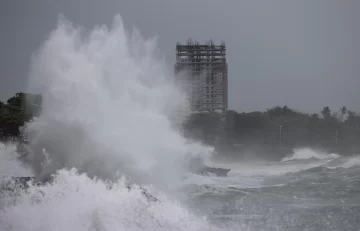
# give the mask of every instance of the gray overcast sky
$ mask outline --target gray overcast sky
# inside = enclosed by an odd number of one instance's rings
[[[239,111],[263,110],[278,105],[284,105],[308,112],[319,112],[326,104],[336,110],[342,105],[360,111],[360,13],[360,0],[182,0],[30,0],[2,0],[0,10],[0,99],[4,100],[15,93],[24,89],[31,55],[41,44],[47,35],[56,25],[58,15],[62,14],[74,23],[90,28],[96,24],[111,23],[115,14],[120,13],[127,28],[136,27],[147,37],[159,35],[159,49],[166,54],[169,65],[173,64],[175,54],[174,50],[176,41],[185,42],[190,37],[203,43],[211,37],[216,43],[225,40],[228,51],[229,77],[229,108]]]

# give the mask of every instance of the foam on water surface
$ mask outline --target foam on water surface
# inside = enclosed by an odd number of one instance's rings
[[[339,155],[334,153],[328,153],[317,150],[315,150],[308,148],[298,148],[300,149],[295,149],[293,154],[290,156],[285,157],[281,160],[283,161],[302,160],[317,159],[321,160],[326,159],[330,159],[339,158]]]
[[[200,156],[207,158],[213,149],[185,139],[174,126],[173,116],[179,111],[187,111],[186,95],[175,85],[173,76],[156,50],[156,39],[144,39],[136,29],[130,33],[125,31],[120,15],[115,18],[112,27],[99,26],[90,31],[75,25],[61,17],[57,26],[35,54],[32,61],[29,82],[29,91],[43,96],[42,112],[40,116],[26,125],[24,129],[29,138],[29,156],[23,160],[36,176],[40,178],[58,172],[53,183],[43,186],[32,186],[26,191],[17,196],[2,197],[0,215],[0,230],[163,230],[212,230],[205,219],[192,214],[178,203],[167,198],[175,198],[189,156]],[[162,203],[149,203],[139,190],[128,191],[122,180],[109,189],[104,181],[92,179],[96,176],[102,180],[113,179],[119,175],[124,175],[133,183],[151,186],[157,190],[149,191],[160,199]],[[156,191],[163,191],[167,196]]]
[[[74,170],[60,170],[55,178],[53,183],[45,186],[31,186],[28,191],[23,193],[14,200],[5,205],[0,211],[0,230],[14,230],[18,231],[25,230],[43,231],[52,230],[170,230],[216,230],[208,225],[205,218],[198,217],[190,213],[178,203],[170,200],[164,195],[153,190],[149,191],[161,200],[161,202],[150,202],[141,194],[141,190],[135,188],[129,191],[125,185],[126,181],[120,180],[110,188],[108,184],[100,180],[92,180],[84,174],[79,174]]]
[[[36,174],[48,174],[64,167],[74,167],[81,171],[107,179],[119,172],[128,176],[138,183],[150,183],[167,190],[179,184],[187,155],[199,155],[205,157],[211,153],[212,149],[184,139],[174,127],[172,117],[176,112],[187,108],[186,98],[182,91],[175,85],[173,77],[168,70],[163,59],[156,53],[156,39],[145,40],[136,29],[133,33],[125,32],[120,16],[116,16],[112,27],[101,26],[89,31],[75,26],[61,18],[58,25],[34,57],[29,85],[31,92],[41,93],[44,98],[42,114],[38,119],[28,124],[25,130],[30,134],[30,154],[29,162]],[[44,166],[43,148],[52,161]]]

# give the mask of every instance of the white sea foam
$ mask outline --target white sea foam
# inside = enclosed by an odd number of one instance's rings
[[[188,106],[183,93],[175,86],[171,72],[167,70],[165,63],[156,53],[156,39],[145,40],[138,31],[128,34],[124,29],[120,16],[116,16],[111,29],[104,26],[98,27],[88,33],[85,29],[75,27],[61,18],[57,27],[34,57],[30,79],[30,91],[43,94],[43,112],[38,119],[28,124],[26,130],[31,136],[31,163],[36,174],[51,173],[63,167],[76,167],[79,171],[105,178],[111,177],[118,171],[124,173],[139,183],[151,183],[163,188],[170,188],[178,185],[186,155],[208,155],[213,150],[197,143],[188,142],[173,127],[170,119],[175,112]],[[45,166],[39,164],[44,162],[43,147],[51,159],[51,163]]]
[[[125,187],[125,180],[119,180],[116,184],[112,184],[111,190],[106,183],[100,180],[92,180],[83,174],[79,175],[75,170],[60,170],[57,175],[53,183],[45,186],[30,187],[29,191],[20,195],[16,200],[10,201],[0,211],[0,230],[32,231],[65,230],[99,230],[103,231],[108,230],[200,230],[216,230],[208,225],[205,218],[198,217],[190,213],[178,203],[170,200],[164,195],[153,190],[148,190],[154,195],[158,197],[161,201],[160,203],[150,202],[141,194],[141,190],[135,188],[130,191]]]
[[[12,143],[5,144],[0,142],[0,177],[7,176],[28,176],[32,174],[30,169],[25,168],[25,166],[18,161],[17,160],[18,156],[16,153],[16,145]]]
[[[346,168],[350,168],[355,166],[359,166],[360,164],[360,156],[355,156],[348,158],[341,166],[341,167]]]
[[[104,179],[113,179],[118,173],[126,175],[133,183],[151,185],[170,196],[180,184],[187,157],[193,155],[200,155],[205,158],[212,153],[212,148],[184,139],[174,127],[171,118],[177,110],[186,111],[187,105],[185,96],[175,85],[170,71],[166,68],[165,63],[156,53],[156,39],[145,40],[136,29],[132,34],[125,32],[120,16],[116,16],[112,27],[101,26],[89,31],[75,26],[61,17],[56,28],[33,57],[29,86],[29,92],[43,94],[43,110],[39,118],[27,124],[24,129],[29,136],[29,158],[24,162],[30,165],[34,173],[38,177],[59,172],[53,184],[42,186],[32,186],[27,193],[22,194],[14,201],[9,197],[4,201],[0,216],[0,230],[172,230],[212,230],[204,219],[194,216],[179,204],[170,200],[165,196],[151,192],[160,197],[161,203],[149,204],[138,190],[128,191],[121,180],[113,189],[107,189],[105,182],[93,180],[94,176]],[[68,169],[76,168],[80,175]]]
[[[283,158],[282,161],[301,160],[307,160],[312,158],[321,160],[324,159],[332,159],[337,158],[340,156],[337,154],[331,153],[331,154],[315,150],[308,148],[301,148],[299,149],[295,149],[293,155],[286,157]]]

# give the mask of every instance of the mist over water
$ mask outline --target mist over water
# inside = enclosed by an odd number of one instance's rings
[[[26,125],[24,130],[29,138],[29,156],[21,162],[29,167],[38,180],[42,180],[54,174],[54,182],[43,186],[31,185],[28,191],[18,194],[1,197],[0,230],[184,230],[213,230],[204,219],[193,215],[177,202],[171,201],[168,197],[173,198],[181,184],[181,180],[187,172],[187,161],[190,156],[199,156],[206,158],[212,154],[212,148],[185,139],[175,125],[180,122],[176,115],[177,111],[186,112],[188,107],[185,95],[174,83],[174,78],[157,52],[156,39],[144,39],[136,29],[131,33],[125,31],[121,18],[118,14],[111,27],[99,26],[90,31],[75,25],[61,17],[57,26],[37,52],[33,56],[29,81],[29,91],[41,94],[43,98],[42,114]],[[162,202],[152,204],[135,188],[129,192],[125,184],[140,184]],[[168,193],[162,195],[159,190]],[[110,184],[107,180],[114,180]]]
[[[16,147],[13,143],[4,144],[6,143],[0,143],[0,177],[5,176],[27,176],[32,175],[31,169],[26,167],[25,165],[18,161],[17,162]]]
[[[331,154],[317,150],[315,150],[308,148],[301,148],[297,149],[294,149],[294,151],[293,155],[282,158],[282,161],[300,160],[317,159],[321,159],[319,160],[333,158],[338,158],[339,156],[338,154],[332,153]]]
[[[0,230],[32,230],[36,231],[55,230],[91,230],[95,231],[102,230],[205,230],[216,230],[206,224],[205,218],[197,217],[191,214],[184,208],[177,203],[168,200],[165,196],[150,189],[151,193],[162,199],[161,203],[149,203],[141,193],[140,189],[134,188],[130,193],[125,186],[126,181],[120,180],[109,189],[108,184],[100,180],[91,180],[85,174],[80,175],[74,170],[68,171],[60,170],[57,175],[53,184],[49,185],[33,187],[26,193],[17,198],[5,202],[6,210],[0,213]]]
[[[30,135],[32,156],[30,162],[36,174],[48,174],[64,167],[75,167],[81,172],[105,178],[113,177],[117,171],[125,174],[138,183],[150,183],[167,188],[178,184],[186,155],[208,155],[212,150],[198,143],[190,143],[182,137],[173,125],[172,117],[178,110],[187,110],[187,102],[184,94],[175,86],[171,72],[167,70],[165,63],[156,52],[156,39],[145,40],[136,29],[131,34],[125,31],[120,16],[116,16],[112,27],[101,26],[90,31],[80,28],[61,18],[56,29],[52,32],[47,40],[34,57],[30,79],[30,91],[42,94],[44,99],[42,115],[35,121],[27,125],[27,131]],[[52,162],[42,167],[44,158],[42,147],[48,152]]]
[[[43,110],[40,116],[26,125],[25,130],[29,138],[29,156],[18,161],[14,144],[0,144],[0,176],[34,176],[41,181],[53,173],[54,181],[43,185],[29,185],[28,190],[0,191],[0,230],[45,230],[90,230],[94,231],[117,230],[275,230],[360,230],[358,216],[360,209],[359,155],[348,157],[307,148],[297,149],[282,159],[276,161],[262,160],[216,163],[217,167],[232,168],[228,177],[202,176],[189,173],[187,166],[189,157],[200,156],[209,164],[213,148],[185,139],[177,127],[181,119],[177,113],[186,114],[188,107],[185,95],[174,83],[174,78],[156,49],[156,39],[144,39],[136,29],[131,33],[125,31],[120,16],[116,16],[112,27],[100,26],[90,31],[75,25],[61,17],[58,24],[33,57],[29,82],[29,91],[43,95]],[[145,198],[139,185],[160,202],[151,202]],[[7,181],[0,178],[0,186]],[[126,186],[130,184],[134,185],[130,191]]]

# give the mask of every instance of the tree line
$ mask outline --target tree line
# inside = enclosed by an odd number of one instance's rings
[[[20,133],[19,128],[34,117],[39,115],[41,109],[42,99],[41,95],[29,94],[24,93],[20,92],[11,97],[5,102],[0,101],[0,140],[4,141],[5,140],[15,139],[19,137]]]
[[[348,110],[345,106],[334,112],[327,106],[323,108],[320,112],[311,114],[303,113],[285,106],[276,106],[263,112],[257,111],[247,113],[230,110],[222,114],[214,112],[192,114],[183,122],[183,128],[185,136],[193,139],[200,140],[205,143],[214,146],[219,149],[231,149],[237,147],[251,146],[276,147],[321,147],[336,151],[360,152],[360,115],[352,110]],[[41,111],[42,99],[41,95],[31,94],[20,92],[11,97],[5,102],[0,102],[0,139],[3,140],[17,138],[20,133],[19,128],[29,121],[34,116],[38,116]]]
[[[186,136],[200,140],[210,145],[220,148],[230,148],[246,146],[281,147],[287,147],[291,149],[298,147],[316,147],[325,149],[336,152],[360,152],[360,114],[348,109],[344,106],[337,111],[332,112],[329,106],[324,107],[319,114],[315,113],[311,114],[303,113],[285,106],[277,106],[262,112],[258,111],[246,113],[244,112],[240,113],[230,110],[223,114],[213,112],[192,114],[184,123],[184,129]]]

